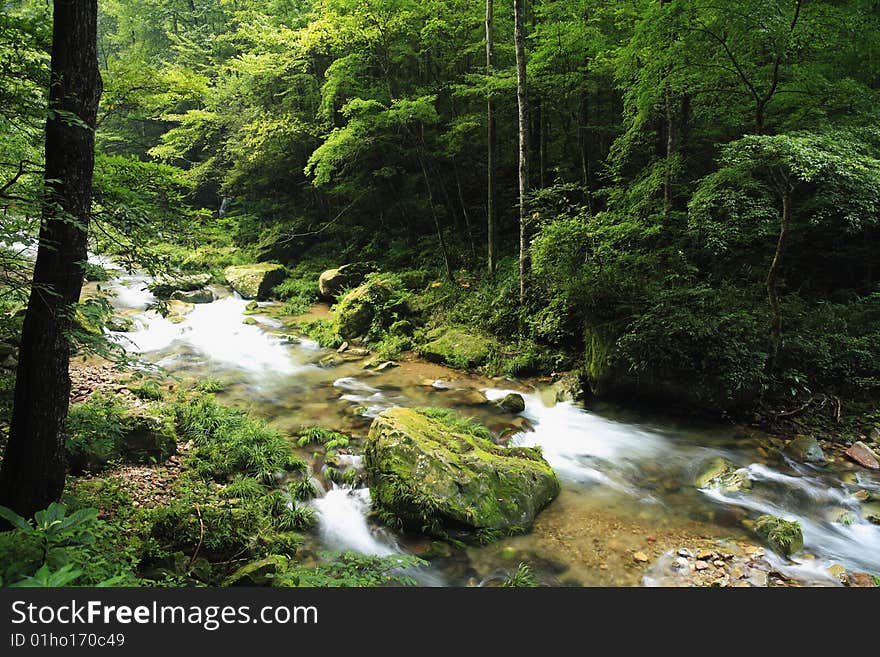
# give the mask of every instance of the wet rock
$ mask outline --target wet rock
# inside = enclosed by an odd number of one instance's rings
[[[417,349],[419,353],[423,358],[433,362],[443,363],[455,368],[466,369],[476,367],[485,363],[488,359],[494,344],[492,340],[464,329],[453,327],[444,327],[430,332],[427,337],[429,341]]]
[[[695,562],[694,566],[695,570],[700,571],[701,571],[705,570],[709,568],[709,564],[705,561],[699,560]]]
[[[252,317],[247,317],[243,319],[242,323],[246,325],[253,326],[258,325],[259,322],[254,318]]]
[[[875,453],[863,442],[857,441],[844,452],[847,457],[856,463],[866,468],[874,470],[880,469],[880,461]]]
[[[370,350],[363,347],[351,347],[345,352],[349,356],[359,358],[363,358],[370,355]]]
[[[817,440],[813,436],[799,435],[790,441],[786,446],[784,452],[791,458],[796,461],[803,463],[825,464],[827,462],[824,453]]]
[[[450,394],[450,399],[452,399],[456,405],[473,406],[481,406],[489,404],[489,400],[483,392],[473,389],[466,389],[462,390],[456,390]]]
[[[254,299],[261,301],[269,298],[274,287],[283,281],[286,274],[285,268],[281,264],[265,263],[252,264],[227,267],[224,271],[224,276],[228,284],[245,299]]]
[[[694,553],[690,550],[686,548],[682,548],[677,551],[678,556],[689,558],[693,558],[694,557]]]
[[[338,268],[324,271],[319,277],[318,286],[320,296],[326,300],[331,301],[344,291],[362,284],[366,275],[375,270],[371,265],[363,263],[353,263],[343,265]]]
[[[258,301],[254,300],[248,303],[245,307],[246,312],[254,312],[258,311],[260,307]]]
[[[537,514],[559,494],[560,486],[556,475],[537,450],[526,448],[504,448],[413,409],[394,408],[385,411],[375,418],[369,432],[364,455],[374,508],[379,514],[396,518],[406,527],[424,529],[439,537],[458,536],[466,540],[489,541],[507,532],[528,530]]]
[[[715,457],[701,465],[697,474],[693,480],[693,485],[697,488],[705,488],[717,480],[723,475],[727,474],[733,470],[732,465],[725,459],[721,457]]]
[[[337,353],[342,353],[349,349],[349,345],[350,346],[348,341],[344,341],[339,347],[337,350]]]
[[[831,577],[845,584],[848,580],[847,572],[844,566],[840,564],[833,564],[827,568],[826,571]]]
[[[861,509],[862,514],[865,519],[874,524],[880,525],[880,501],[871,501],[862,504]]]
[[[113,315],[104,323],[107,329],[112,332],[132,332],[135,328],[135,323],[132,318],[124,315]]]
[[[679,556],[674,559],[672,564],[672,568],[679,570],[687,569],[689,566],[689,562],[687,558]]]
[[[201,289],[211,281],[211,274],[193,274],[189,275],[177,274],[157,276],[153,281],[148,284],[148,288],[158,299],[169,299],[174,292],[179,291],[191,291]]]
[[[377,366],[375,369],[376,371],[381,372],[394,368],[398,366],[396,362],[390,361],[385,361]]]
[[[765,540],[772,549],[782,556],[788,557],[803,549],[803,536],[800,524],[796,521],[789,521],[773,516],[765,515],[758,518],[755,523],[755,531],[758,536]]]
[[[851,587],[857,587],[872,588],[877,587],[877,583],[872,575],[868,573],[850,573],[848,576],[848,582]]]
[[[523,412],[525,409],[525,401],[523,396],[517,393],[509,393],[504,397],[495,401],[493,405],[506,412],[516,414]]]
[[[319,366],[323,368],[330,368],[337,367],[345,363],[346,359],[341,356],[341,355],[333,353],[334,354],[329,354],[320,359]]]
[[[875,443],[880,444],[880,427],[875,426],[870,429],[868,436],[869,440]]]
[[[191,304],[204,304],[213,302],[215,298],[214,292],[207,288],[200,288],[200,289],[188,291],[178,290],[169,295],[171,299],[180,301]]]

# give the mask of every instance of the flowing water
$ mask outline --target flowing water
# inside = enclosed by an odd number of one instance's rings
[[[136,331],[115,335],[132,351],[176,375],[190,379],[219,378],[228,386],[221,398],[269,419],[280,430],[291,432],[315,423],[365,437],[371,418],[392,405],[450,407],[481,421],[495,432],[513,431],[512,444],[539,446],[562,480],[562,493],[539,517],[531,533],[503,540],[489,546],[449,550],[432,560],[432,571],[420,580],[427,584],[459,585],[492,582],[525,559],[547,583],[582,585],[630,585],[643,583],[644,565],[633,564],[632,553],[658,546],[664,550],[691,539],[750,539],[742,523],[766,513],[801,522],[807,556],[790,562],[770,554],[778,570],[808,583],[835,584],[825,569],[834,562],[856,571],[880,572],[880,527],[865,520],[853,492],[864,490],[880,494],[880,477],[839,461],[823,468],[768,457],[757,442],[731,428],[652,419],[605,404],[588,409],[572,401],[556,401],[555,391],[527,382],[484,378],[421,362],[406,362],[382,373],[363,369],[358,362],[323,368],[318,362],[328,353],[311,340],[293,340],[279,332],[282,321],[256,314],[257,325],[244,324],[246,301],[228,293],[213,303],[197,305],[176,324],[149,309],[156,301],[146,288],[145,276],[122,276],[103,286],[114,294],[113,305],[136,320]],[[397,535],[369,521],[370,490],[332,487],[313,503],[321,519],[318,534],[323,548],[379,555],[412,552],[420,555],[437,546],[423,538]],[[749,479],[751,490],[736,492],[691,485],[702,464],[718,456],[728,460]],[[515,390],[523,394],[527,407],[518,419],[486,405],[473,405],[474,389],[493,399]],[[353,465],[360,466],[360,457],[350,456]]]

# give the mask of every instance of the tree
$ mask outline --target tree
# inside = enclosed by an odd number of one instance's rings
[[[83,264],[87,257],[87,232],[90,214],[94,160],[94,129],[102,86],[96,54],[97,0],[55,0],[54,9],[48,115],[45,136],[45,187],[39,243],[32,288],[22,332],[10,433],[0,474],[0,503],[27,517],[60,497],[66,477],[65,432],[70,384],[68,369],[71,349],[70,336],[72,305],[79,300],[83,279]]]
[[[487,102],[487,260],[489,275],[494,274],[496,267],[496,256],[495,251],[496,243],[495,232],[497,157],[497,130],[495,114],[495,101],[490,92]],[[493,27],[494,15],[493,0],[486,0],[486,17],[485,21],[486,39],[486,59],[487,75],[493,75],[495,60]]]
[[[777,222],[776,244],[765,279],[766,294],[771,313],[769,370],[775,367],[783,341],[783,324],[779,290],[781,274],[795,219],[806,225],[830,224],[839,241],[848,234],[857,235],[876,223],[880,207],[880,163],[877,146],[878,134],[873,130],[838,129],[815,133],[796,133],[771,136],[750,135],[724,146],[719,171],[705,178],[691,200],[691,213],[696,221],[706,226],[712,214],[734,224],[744,218]]]
[[[527,198],[529,191],[529,116],[525,44],[524,17],[524,0],[514,0],[515,43],[517,78],[518,121],[519,143],[518,167],[519,197],[519,256],[520,298],[523,303],[527,295],[529,271],[529,258],[528,254],[529,242],[529,217],[527,203]]]

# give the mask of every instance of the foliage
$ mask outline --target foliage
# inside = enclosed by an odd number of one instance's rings
[[[275,577],[274,585],[288,587],[347,587],[414,586],[418,581],[410,574],[411,570],[428,565],[426,561],[409,555],[371,556],[347,552],[340,553],[326,553],[322,555],[325,561],[313,567],[297,566]]]

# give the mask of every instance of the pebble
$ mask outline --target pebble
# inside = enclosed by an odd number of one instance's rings
[[[643,552],[637,552],[633,554],[633,558],[636,562],[643,563],[647,563],[649,560],[648,556]]]
[[[715,560],[714,562],[713,560],[713,565],[717,568],[724,568],[726,565],[724,561],[720,560]]]
[[[694,565],[695,570],[700,571],[705,570],[709,568],[709,564],[705,561],[701,560],[698,560]]]
[[[688,568],[689,564],[688,560],[684,557],[678,557],[673,561],[672,566],[673,568],[678,570]]]
[[[677,551],[678,555],[682,557],[692,558],[694,556],[692,552],[686,548],[682,548]]]

